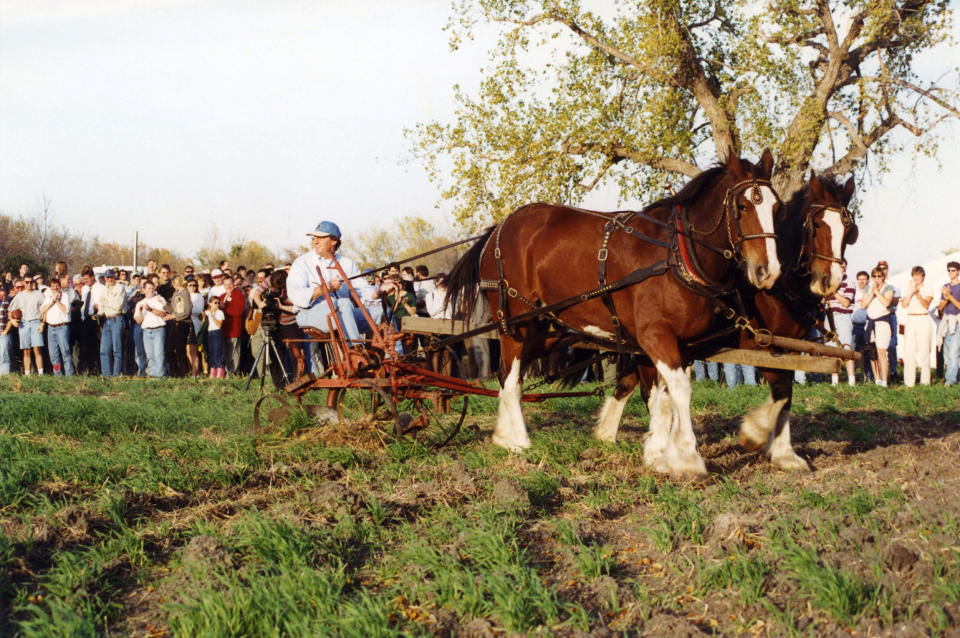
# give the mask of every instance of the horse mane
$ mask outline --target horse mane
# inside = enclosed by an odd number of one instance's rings
[[[722,164],[716,164],[698,174],[683,186],[681,190],[676,194],[659,199],[644,207],[641,211],[644,215],[657,208],[671,208],[675,206],[683,207],[698,199],[702,193],[726,172],[726,166]]]

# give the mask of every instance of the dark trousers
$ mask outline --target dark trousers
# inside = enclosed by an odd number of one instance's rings
[[[92,318],[86,318],[81,323],[78,340],[79,353],[77,365],[77,373],[86,374],[96,375],[100,373],[100,328],[98,322]]]

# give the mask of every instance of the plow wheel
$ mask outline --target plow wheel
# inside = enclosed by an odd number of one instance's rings
[[[467,413],[469,395],[439,391],[417,391],[417,395],[399,400],[396,407],[397,414],[395,431],[398,436],[410,436],[433,448],[438,449],[449,443],[460,430]]]
[[[357,387],[330,389],[330,400],[336,411],[341,428],[348,428],[364,422],[374,423],[396,421],[397,417],[396,407],[389,393],[370,381],[359,380]]]
[[[283,427],[294,413],[301,408],[297,405],[292,405],[285,394],[273,393],[261,396],[255,404],[253,419],[254,433],[257,438],[261,438],[267,430],[275,431]]]

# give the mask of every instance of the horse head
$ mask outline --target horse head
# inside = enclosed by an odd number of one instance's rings
[[[782,271],[776,247],[775,220],[781,210],[781,201],[769,182],[773,167],[773,155],[768,148],[763,152],[759,163],[755,165],[730,153],[726,163],[727,172],[734,184],[728,189],[724,204],[728,235],[734,255],[740,262],[750,283],[758,289],[770,289]]]
[[[802,246],[799,257],[799,270],[805,274],[810,273],[810,291],[820,297],[830,296],[840,287],[842,277],[841,263],[846,246],[855,243],[859,231],[847,206],[855,190],[854,178],[850,178],[842,186],[829,177],[817,176],[811,171],[811,178],[799,194],[802,203],[799,216],[803,221]]]

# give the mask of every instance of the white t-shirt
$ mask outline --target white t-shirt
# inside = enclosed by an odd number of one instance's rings
[[[209,310],[206,313],[216,319],[221,324],[215,325],[213,321],[208,321],[208,333],[221,330],[222,323],[225,318],[223,311],[219,309],[215,311]]]

